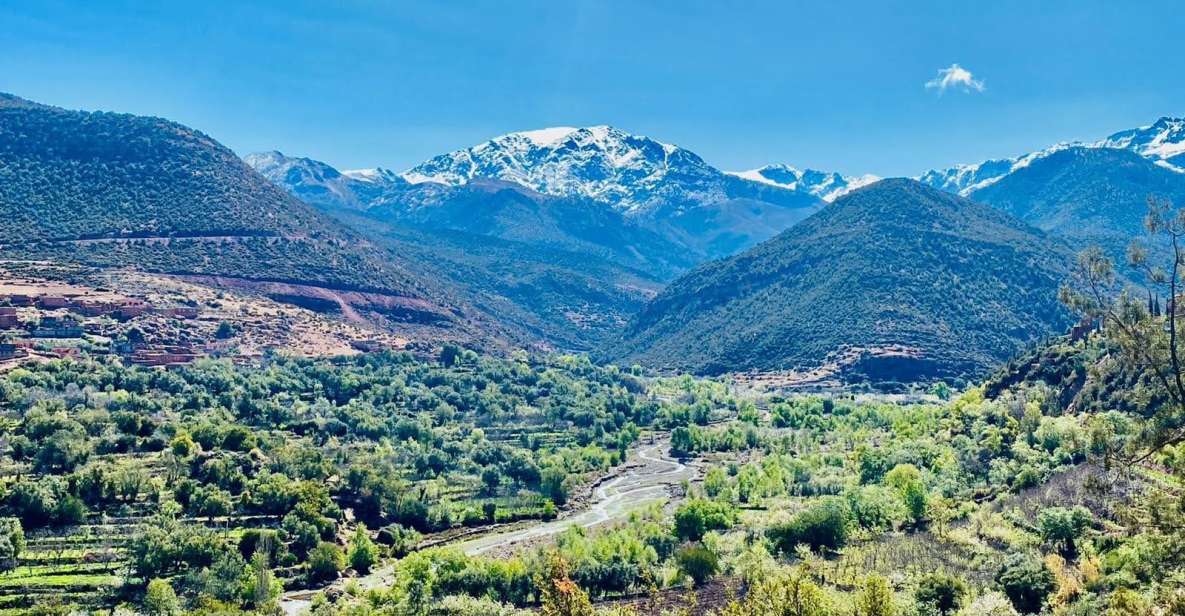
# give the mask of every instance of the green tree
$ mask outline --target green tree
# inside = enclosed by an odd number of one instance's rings
[[[825,549],[838,549],[846,544],[849,536],[852,519],[851,511],[845,500],[839,497],[829,496],[821,499],[806,510],[798,514],[788,523],[771,527],[767,532],[770,539],[777,548],[784,553],[793,554],[797,545],[804,544],[816,550]]]
[[[1093,516],[1089,510],[1081,506],[1076,506],[1072,508],[1052,507],[1042,510],[1038,517],[1038,524],[1042,540],[1055,547],[1060,554],[1068,558],[1072,558],[1077,555],[1077,542],[1093,522]]]
[[[856,599],[856,616],[893,616],[896,612],[893,601],[893,593],[887,579],[882,576],[874,574],[866,578]]]
[[[321,542],[308,553],[308,564],[310,576],[314,581],[321,581],[333,579],[345,568],[346,561],[341,549],[335,544],[328,542]]]
[[[171,616],[180,613],[181,609],[177,595],[168,581],[161,579],[153,579],[148,583],[145,593],[143,603],[145,612],[152,616]]]
[[[736,511],[731,504],[718,501],[713,501],[702,499],[691,499],[681,504],[675,514],[675,531],[677,536],[684,540],[697,541],[703,538],[704,534],[709,531],[726,529],[732,527],[736,522]]]
[[[927,510],[928,494],[922,481],[920,471],[911,464],[898,464],[884,476],[884,484],[896,490],[905,506],[911,521],[916,524],[920,523],[924,520]]]
[[[920,579],[914,596],[919,605],[931,608],[941,615],[953,614],[958,610],[966,593],[966,586],[961,579],[938,572],[926,575]]]
[[[690,545],[679,550],[676,555],[676,561],[680,571],[692,579],[695,585],[700,586],[719,571],[719,559],[715,552],[701,545]]]
[[[0,571],[7,571],[16,567],[18,560],[26,545],[25,536],[19,519],[0,519]]]
[[[1122,456],[1130,463],[1140,462],[1170,446],[1185,442],[1185,341],[1185,314],[1176,303],[1185,288],[1185,209],[1176,209],[1170,201],[1149,196],[1145,226],[1150,236],[1146,242],[1133,242],[1128,251],[1128,267],[1139,274],[1145,289],[1131,288],[1128,278],[1118,276],[1113,262],[1098,246],[1080,252],[1072,283],[1061,290],[1061,301],[1088,319],[1101,322],[1105,337],[1114,348],[1131,381],[1149,390],[1143,394],[1151,401],[1145,429],[1137,438],[1121,442],[1110,453]],[[1168,299],[1169,305],[1163,314],[1145,302],[1154,295]]]
[[[350,567],[361,573],[367,573],[377,563],[379,556],[379,548],[371,539],[364,524],[359,524],[351,538],[348,549],[348,559]]]
[[[1034,614],[1040,612],[1047,598],[1056,588],[1055,576],[1045,565],[1043,561],[1035,557],[1024,554],[1013,554],[1005,562],[995,579],[1018,612],[1029,614]]]

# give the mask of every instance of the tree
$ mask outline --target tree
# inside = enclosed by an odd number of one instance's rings
[[[789,575],[775,575],[763,580],[750,589],[743,601],[732,601],[718,612],[719,616],[833,616],[838,613],[826,593],[810,579],[811,575],[809,570],[804,567],[795,570]]]
[[[174,437],[170,443],[170,451],[181,460],[187,459],[196,452],[198,447],[188,432],[181,432]]]
[[[922,577],[915,592],[915,598],[919,605],[931,607],[940,615],[952,614],[958,610],[966,593],[966,586],[961,579],[941,573],[933,573]]]
[[[170,616],[180,613],[180,605],[176,593],[168,581],[161,579],[154,579],[148,583],[143,601],[145,612],[152,616]]]
[[[872,574],[867,577],[856,599],[856,616],[893,616],[896,612],[893,602],[893,593],[886,578],[880,575]]]
[[[676,561],[680,571],[692,579],[695,585],[700,586],[719,571],[719,560],[715,552],[701,545],[691,545],[681,549],[676,555]]]
[[[718,501],[712,501],[701,499],[691,499],[680,505],[675,514],[675,532],[678,537],[685,540],[696,541],[701,540],[706,532],[714,530],[721,530],[729,528],[736,523],[736,513],[731,504]]]
[[[282,583],[276,579],[271,570],[267,549],[261,549],[253,555],[248,571],[249,575],[245,581],[243,592],[249,603],[258,611],[262,613],[267,611],[276,612],[279,610],[267,608],[272,607],[282,591]]]
[[[0,571],[7,571],[16,567],[20,555],[25,547],[25,536],[19,519],[0,519]]]
[[[458,362],[462,355],[461,348],[454,344],[444,344],[439,355],[439,360],[440,364],[446,367],[452,367]]]
[[[215,333],[215,337],[220,340],[223,340],[231,338],[235,335],[236,331],[234,326],[230,322],[222,321],[219,324]]]
[[[542,576],[536,583],[540,590],[541,604],[540,615],[545,616],[594,616],[594,610],[587,593],[570,578],[566,561],[556,552],[549,557]]]
[[[377,563],[379,556],[379,548],[371,539],[364,524],[359,524],[351,538],[348,550],[348,560],[351,568],[361,573],[367,573]]]
[[[830,496],[823,498],[806,510],[796,515],[790,522],[770,528],[767,534],[777,548],[788,555],[794,553],[795,545],[804,544],[816,550],[823,549],[836,549],[845,545],[849,537],[852,514],[845,500],[839,497]]]
[[[1080,505],[1072,508],[1052,507],[1042,510],[1038,517],[1038,524],[1042,540],[1055,547],[1062,556],[1073,558],[1077,553],[1077,541],[1090,526],[1094,520],[1090,511]]]
[[[922,482],[920,473],[916,467],[911,464],[898,464],[884,476],[884,483],[896,490],[905,506],[911,520],[916,524],[922,522],[927,510],[927,492]]]
[[[316,581],[322,581],[336,578],[339,572],[345,568],[345,557],[338,545],[328,542],[320,542],[308,555],[308,565],[311,578]]]
[[[1146,242],[1134,241],[1128,251],[1128,266],[1142,277],[1145,289],[1123,288],[1113,262],[1099,247],[1088,248],[1079,255],[1073,283],[1061,289],[1061,299],[1067,306],[1083,315],[1085,320],[1101,323],[1106,339],[1115,346],[1124,367],[1133,381],[1144,379],[1152,390],[1148,398],[1159,402],[1151,406],[1147,430],[1111,454],[1119,455],[1128,463],[1141,462],[1168,446],[1185,442],[1185,349],[1181,348],[1185,341],[1185,312],[1179,302],[1185,283],[1185,209],[1176,209],[1171,202],[1149,196],[1145,227],[1149,236]],[[1168,306],[1163,314],[1144,300],[1154,296],[1168,298]]]
[[[1040,559],[1024,554],[1013,554],[1005,562],[995,579],[1018,612],[1029,614],[1040,613],[1047,597],[1056,589],[1056,582],[1053,574]]]

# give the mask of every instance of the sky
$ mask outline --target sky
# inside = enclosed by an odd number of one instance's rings
[[[853,174],[916,175],[927,169],[1024,153],[1064,140],[1094,139],[1168,115],[1185,116],[1185,55],[1179,50],[1185,11],[1175,2],[886,2],[563,2],[350,2],[157,2],[0,0],[0,91],[63,107],[161,116],[198,128],[242,154],[271,149],[322,160],[342,169],[381,166],[400,171],[434,155],[479,143],[500,134],[549,126],[607,124],[688,148],[721,169],[740,170],[777,162]]]

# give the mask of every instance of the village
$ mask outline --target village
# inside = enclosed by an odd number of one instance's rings
[[[163,337],[150,335],[163,333],[160,327],[142,327],[150,324],[158,326],[161,319],[180,321],[197,319],[201,314],[196,306],[157,306],[143,299],[82,292],[60,294],[46,293],[34,295],[23,293],[0,293],[0,361],[17,361],[29,358],[76,357],[82,354],[118,354],[131,363],[148,366],[165,366],[186,364],[199,357],[219,351],[217,341],[202,343],[187,336]],[[142,317],[156,317],[151,321]],[[183,333],[183,328],[172,328]]]
[[[404,347],[406,342],[397,336],[368,330],[264,297],[238,295],[161,276],[132,272],[120,272],[95,279],[84,276],[29,276],[27,270],[15,275],[0,268],[0,372],[26,363],[56,359],[101,356],[117,357],[124,363],[165,369],[185,365],[203,357],[227,358],[239,362],[255,360],[273,351],[303,356],[342,355]]]

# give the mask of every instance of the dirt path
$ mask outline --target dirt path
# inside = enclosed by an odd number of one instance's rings
[[[649,504],[665,500],[685,481],[690,481],[695,477],[696,470],[669,456],[669,439],[663,438],[635,449],[624,471],[598,486],[585,506],[550,522],[538,522],[528,525],[491,533],[471,539],[463,539],[451,545],[472,556],[491,553],[504,553],[524,548],[556,535],[573,526],[588,528],[626,517],[629,513]],[[363,577],[339,580],[335,585],[356,582],[362,590],[390,586],[394,581],[395,562],[390,562]],[[285,593],[281,600],[281,606],[286,615],[295,616],[306,609],[316,591],[297,590]]]

